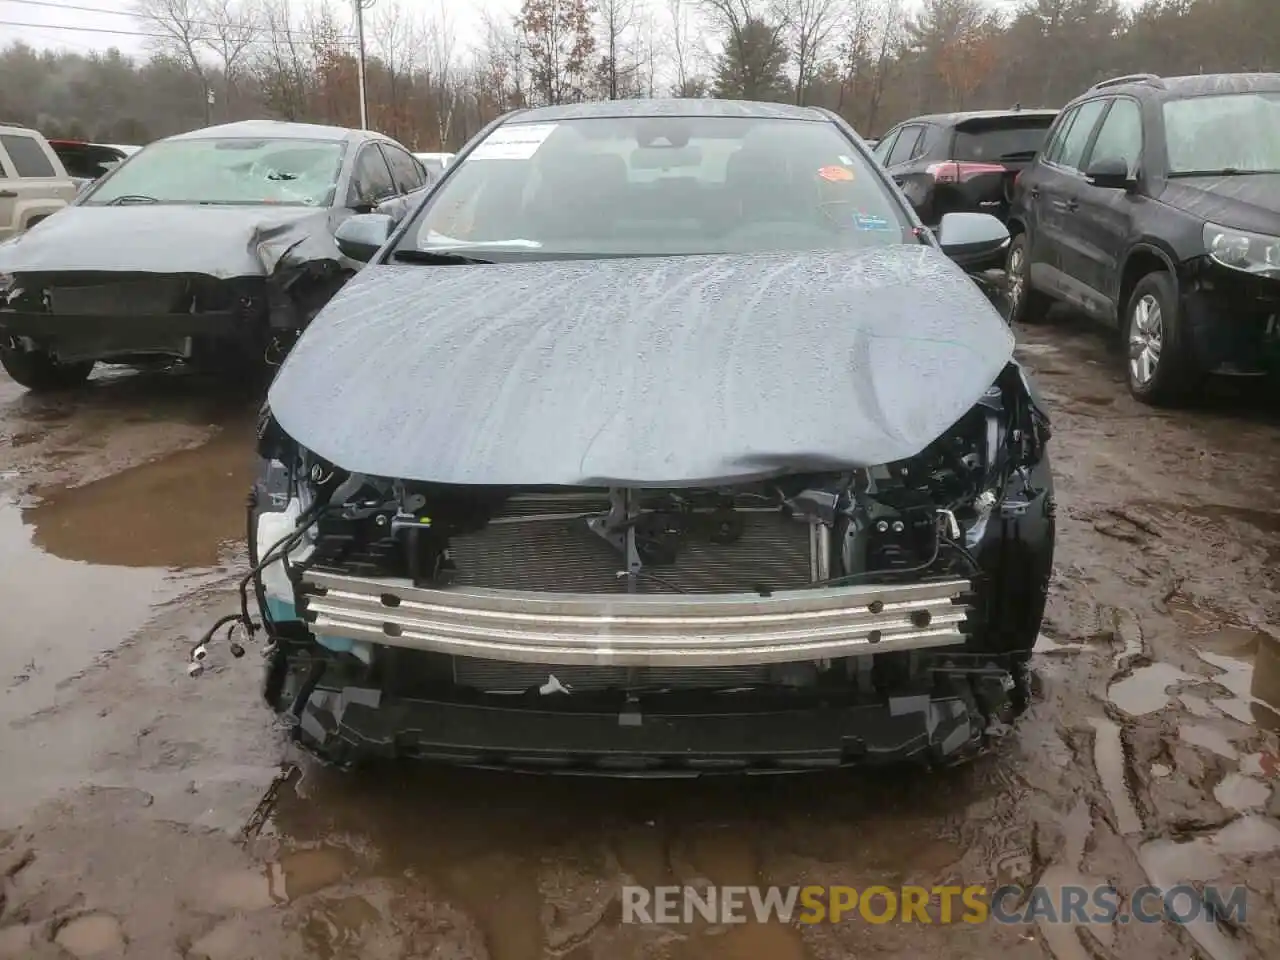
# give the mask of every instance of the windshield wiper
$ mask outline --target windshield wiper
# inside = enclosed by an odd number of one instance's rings
[[[425,264],[491,264],[495,261],[447,251],[435,251],[412,249],[403,249],[394,252],[393,259],[403,262]]]
[[[155,203],[159,202],[157,198],[145,195],[129,195],[128,194],[118,196],[107,202],[105,205],[119,205],[127,203]]]
[[[1030,160],[1034,158],[1037,151],[1033,150],[1022,150],[1009,152],[1000,155],[998,159],[1004,161],[1009,161]]]
[[[1167,178],[1211,177],[1218,176],[1223,177],[1257,175],[1271,175],[1280,174],[1280,169],[1245,169],[1230,167],[1225,168],[1183,171],[1174,171],[1167,174]]]

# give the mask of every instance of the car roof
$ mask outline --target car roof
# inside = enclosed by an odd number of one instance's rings
[[[1032,117],[1052,120],[1060,111],[1056,109],[1036,108],[1031,109],[982,110],[978,111],[954,112],[923,115],[911,118],[901,123],[928,123],[943,126],[952,126],[966,121],[984,119],[997,119],[1017,117]]]
[[[829,121],[830,117],[818,109],[779,103],[699,98],[655,98],[598,101],[531,108],[509,115],[505,122],[526,123],[602,118],[689,117],[743,117],[765,119],[784,119],[814,121]]]
[[[266,139],[290,139],[339,142],[361,139],[389,139],[371,131],[324,125],[270,120],[249,120],[207,127],[174,135],[166,139],[175,140],[225,138]]]
[[[1142,75],[1118,78],[1114,81],[1102,81],[1073,100],[1081,100],[1104,93],[1109,94],[1123,92],[1130,94],[1145,93],[1164,100],[1215,94],[1253,92],[1280,93],[1280,73],[1226,73],[1222,74],[1202,74],[1162,77],[1155,75]]]

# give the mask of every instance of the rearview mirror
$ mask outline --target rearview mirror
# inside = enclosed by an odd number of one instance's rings
[[[966,212],[956,212],[942,215],[937,234],[938,241],[944,253],[959,265],[968,269],[985,269],[998,266],[1003,262],[1004,251],[1010,241],[1010,234],[1006,226],[998,219],[990,214]]]
[[[1104,157],[1090,164],[1085,175],[1087,180],[1093,185],[1101,188],[1112,189],[1129,189],[1135,181],[1129,174],[1129,165],[1124,159],[1113,157]]]
[[[365,263],[371,260],[389,238],[395,227],[395,221],[392,217],[382,214],[371,213],[353,215],[342,222],[335,231],[334,238],[339,250],[348,257],[354,260]]]

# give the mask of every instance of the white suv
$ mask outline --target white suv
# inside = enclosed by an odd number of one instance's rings
[[[68,205],[78,193],[76,184],[68,175],[57,155],[39,132],[24,127],[0,125],[0,242],[8,239]]]

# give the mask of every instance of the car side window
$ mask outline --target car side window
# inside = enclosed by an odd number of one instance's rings
[[[1057,163],[1057,157],[1061,154],[1066,137],[1078,113],[1078,109],[1074,109],[1062,115],[1042,149],[1040,159],[1046,162]]]
[[[377,203],[396,195],[397,191],[387,162],[377,144],[369,143],[362,148],[356,160],[349,197],[349,206],[353,207]]]
[[[42,147],[34,137],[20,134],[0,134],[0,142],[14,166],[16,175],[21,178],[52,178],[57,176],[55,169]]]
[[[1079,170],[1084,153],[1097,122],[1108,105],[1108,100],[1100,99],[1086,102],[1078,107],[1070,128],[1063,137],[1061,147],[1050,161],[1068,169]]]
[[[889,152],[893,147],[900,131],[890,131],[883,139],[881,139],[877,144],[873,151],[873,155],[881,164],[885,164]]]
[[[406,151],[391,144],[383,143],[381,147],[389,165],[397,192],[404,195],[421,188],[426,181],[425,175],[417,161]]]
[[[1124,97],[1114,100],[1100,128],[1092,150],[1082,166],[1086,168],[1096,161],[1118,159],[1125,161],[1130,176],[1136,176],[1141,153],[1143,137],[1141,108],[1137,101]]]
[[[890,167],[908,162],[913,156],[923,133],[923,128],[919,126],[909,126],[903,128],[890,152],[885,165]]]

